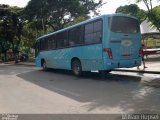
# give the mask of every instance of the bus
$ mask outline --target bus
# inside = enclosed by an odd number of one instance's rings
[[[35,57],[36,66],[42,67],[45,72],[48,68],[72,70],[75,75],[78,76],[82,75],[83,72],[88,71],[98,71],[101,73],[108,73],[116,68],[126,68],[138,66],[141,64],[141,56],[139,51],[141,50],[141,38],[140,27],[138,19],[124,14],[110,14],[108,15],[104,15],[91,19],[82,22],[74,25],[40,37],[36,41],[36,59]]]

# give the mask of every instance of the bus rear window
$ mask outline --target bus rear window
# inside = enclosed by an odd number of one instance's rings
[[[125,33],[138,33],[139,31],[139,24],[138,20],[132,18],[121,16],[111,16],[113,17],[109,17],[109,25],[110,29],[112,32]]]

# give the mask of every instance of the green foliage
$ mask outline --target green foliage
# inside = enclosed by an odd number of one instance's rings
[[[157,28],[157,31],[158,29],[160,33],[160,6],[156,6],[154,9],[153,7],[152,14],[153,17],[150,18],[150,22],[151,21],[153,26]]]
[[[118,7],[116,11],[116,13],[121,13],[128,14],[128,15],[137,17],[139,19],[140,23],[144,21],[146,18],[146,12],[138,7],[136,4],[130,4],[132,5],[127,5]]]
[[[43,21],[43,30],[45,25],[48,25],[53,28],[53,30],[64,28],[65,25],[72,21],[81,16],[85,16],[88,15],[92,10],[95,14],[96,13],[96,9],[102,5],[102,0],[99,0],[99,2],[95,2],[94,0],[53,0],[31,0],[26,7],[24,12],[25,12],[27,17],[30,21],[35,18],[40,20]]]
[[[153,7],[153,1],[160,2],[160,0],[134,0],[136,3],[143,2],[145,5],[148,11],[147,12],[147,16],[148,20],[152,22],[152,26],[156,27],[160,32],[160,21],[159,23],[160,20],[160,16],[159,18],[160,13],[159,10],[160,12],[159,7],[160,6],[158,6],[154,8]]]
[[[22,20],[20,18],[20,14],[22,10],[21,8],[15,7],[11,7],[7,5],[0,5],[0,51],[5,54],[6,57],[6,52],[9,48],[13,48],[12,49],[14,52],[17,47],[18,49],[19,43],[20,45],[22,31],[23,27]],[[6,61],[6,58],[5,59]]]
[[[98,0],[98,2],[95,2],[95,0],[31,0],[25,8],[13,7],[6,5],[0,4],[0,53],[4,53],[6,57],[6,53],[8,49],[13,49],[11,50],[16,51],[16,49],[18,49],[22,51],[28,50],[30,48],[34,48],[34,46],[36,38],[49,32],[53,32],[54,31],[76,23],[80,22],[89,18],[89,13],[92,12],[97,15],[98,14],[96,10],[103,4],[102,0]]]
[[[86,20],[89,19],[89,16],[82,16],[75,18],[74,21],[72,21],[65,25],[65,27],[73,25]]]

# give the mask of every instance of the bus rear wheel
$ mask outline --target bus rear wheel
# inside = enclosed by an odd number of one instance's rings
[[[81,62],[78,60],[74,60],[72,63],[72,68],[73,74],[77,76],[81,76],[82,74],[82,69]]]
[[[42,63],[42,69],[43,71],[47,71],[48,68],[47,68],[45,60],[43,60]]]

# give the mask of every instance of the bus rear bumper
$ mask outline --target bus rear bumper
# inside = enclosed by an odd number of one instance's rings
[[[109,62],[106,62],[106,66],[105,64],[106,68],[103,69],[107,69],[108,71],[108,69],[121,68],[127,68],[139,66],[141,65],[141,59],[134,59],[130,60],[125,60],[113,61],[113,60]]]

